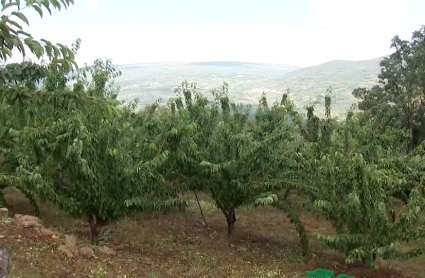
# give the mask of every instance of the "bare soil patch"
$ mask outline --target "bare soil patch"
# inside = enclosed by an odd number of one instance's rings
[[[200,194],[202,207],[209,225],[202,225],[202,217],[196,203],[187,210],[186,215],[182,212],[173,212],[165,215],[161,213],[144,213],[133,216],[103,229],[101,240],[101,246],[93,248],[93,255],[90,251],[88,223],[80,220],[74,220],[50,204],[40,204],[43,227],[58,234],[61,240],[52,239],[52,234],[35,232],[34,227],[24,227],[4,218],[0,224],[0,247],[9,253],[13,264],[12,277],[29,278],[94,277],[176,277],[233,277],[237,278],[250,277],[305,277],[305,271],[320,268],[332,269],[337,274],[342,273],[352,275],[358,278],[365,277],[383,278],[396,277],[425,277],[425,266],[423,257],[407,261],[394,261],[382,262],[378,271],[371,270],[361,264],[345,265],[343,256],[333,251],[325,250],[320,243],[312,239],[310,243],[311,257],[307,261],[301,256],[299,242],[295,229],[283,213],[272,208],[240,209],[237,212],[236,230],[233,238],[228,241],[226,222],[222,213],[215,209],[207,194]],[[315,232],[332,233],[332,228],[327,221],[313,216],[300,210],[301,217],[311,235]],[[22,195],[13,190],[8,190],[6,196],[8,204],[14,213],[33,214],[31,207]],[[78,254],[72,257],[60,251],[65,235],[72,235],[77,241]],[[106,245],[110,253],[100,250]]]

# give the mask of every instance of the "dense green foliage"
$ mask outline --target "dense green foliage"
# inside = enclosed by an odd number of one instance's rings
[[[328,246],[345,254],[347,264],[359,259],[375,267],[377,254],[384,259],[421,255],[423,248],[405,250],[401,243],[423,239],[421,212],[425,206],[423,175],[425,164],[422,159],[424,134],[425,60],[425,26],[409,42],[394,38],[395,53],[382,61],[381,85],[368,90],[360,88],[352,93],[361,100],[358,111],[351,110],[343,121],[331,116],[331,90],[325,97],[325,118],[316,117],[313,105],[308,107],[305,120],[285,93],[280,102],[270,106],[264,94],[260,100],[254,119],[249,118],[250,109],[233,103],[229,97],[227,84],[212,92],[212,101],[197,91],[196,84],[182,83],[165,107],[159,101],[136,112],[137,102],[126,105],[116,100],[120,90],[113,86],[113,80],[121,74],[114,69],[110,60],[96,60],[93,65],[71,71],[80,45],[79,39],[71,48],[62,46],[55,48],[45,40],[44,49],[36,41],[24,40],[28,47],[40,57],[45,54],[51,61],[42,65],[26,61],[19,64],[3,65],[0,69],[0,189],[10,186],[20,189],[37,209],[35,194],[41,201],[49,201],[76,218],[86,218],[90,227],[93,244],[98,244],[100,228],[133,212],[151,210],[166,210],[187,205],[181,193],[191,190],[207,190],[226,218],[229,237],[234,233],[237,209],[246,206],[274,206],[289,217],[299,233],[303,254],[308,255],[308,242],[306,230],[297,214],[297,208],[304,207],[312,213],[327,218],[333,225],[337,235],[315,235]],[[20,33],[26,35],[21,27],[5,16],[1,24],[2,56],[3,63],[14,46],[24,54]],[[42,13],[41,6],[60,8],[59,2],[55,0],[34,2],[27,0],[26,5]],[[2,1],[3,10],[16,5],[19,11],[10,13],[26,22],[26,18],[19,10],[19,1]],[[400,198],[405,204],[401,209],[394,198]],[[66,85],[72,78],[75,82],[73,86]],[[61,1],[65,7],[73,1]],[[43,88],[37,88],[37,83],[43,81]],[[294,192],[298,198],[287,198]],[[0,193],[0,206],[5,203]]]

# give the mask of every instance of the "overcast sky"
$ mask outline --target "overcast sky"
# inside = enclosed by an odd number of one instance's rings
[[[363,60],[375,58],[391,53],[390,44],[393,36],[398,35],[404,39],[410,39],[413,31],[419,29],[425,22],[425,0],[212,0],[75,0],[76,4],[67,10],[55,11],[51,17],[46,11],[44,18],[40,19],[36,12],[25,11],[30,21],[29,31],[36,38],[44,38],[54,42],[64,43],[69,45],[79,37],[82,41],[81,49],[77,57],[78,64],[91,63],[97,58],[111,58],[114,64],[178,61],[184,62],[195,61],[234,61],[276,63],[293,65],[301,67],[312,66],[336,59],[353,60]],[[20,61],[20,55],[16,54],[13,61]]]

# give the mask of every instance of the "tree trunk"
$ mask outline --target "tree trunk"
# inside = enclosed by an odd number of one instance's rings
[[[394,212],[390,212],[391,216],[392,223],[394,223],[396,219],[396,214]]]
[[[373,252],[369,253],[369,256],[364,257],[362,260],[362,261],[364,264],[368,264],[375,263],[376,262],[377,254]]]
[[[108,221],[101,219],[99,216],[95,215],[88,214],[88,222],[90,227],[91,239],[91,244],[97,246],[99,243],[99,235],[102,227],[107,225],[108,223]]]
[[[236,218],[235,211],[232,207],[227,213],[226,216],[228,227],[228,237],[230,238],[233,234],[233,233],[235,226]]]
[[[285,200],[289,197],[290,189],[286,189],[286,190],[284,194],[283,200]]]
[[[99,228],[96,224],[95,226],[91,227],[91,243],[92,245],[96,245],[96,247],[99,243],[99,238],[100,230],[100,226]]]

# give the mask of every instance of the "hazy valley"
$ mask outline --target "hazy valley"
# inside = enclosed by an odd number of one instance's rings
[[[229,85],[230,96],[237,102],[246,104],[251,103],[255,107],[262,93],[266,93],[270,102],[279,100],[286,89],[290,89],[290,97],[296,104],[300,108],[318,101],[322,102],[323,96],[329,86],[332,90],[333,104],[333,110],[336,115],[343,115],[356,100],[351,94],[352,90],[358,87],[370,87],[377,84],[380,70],[379,62],[383,57],[364,61],[347,61],[335,60],[314,67],[300,68],[288,65],[260,64],[256,63],[226,62],[178,63],[163,63],[120,65],[115,66],[123,73],[116,81],[116,85],[121,87],[120,98],[126,100],[139,99],[141,108],[157,99],[162,98],[164,105],[168,98],[174,95],[174,88],[180,85],[182,81],[196,82],[199,89],[209,98],[211,89],[218,88],[226,81]],[[322,115],[322,110],[317,112]],[[318,109],[322,106],[318,103]]]

